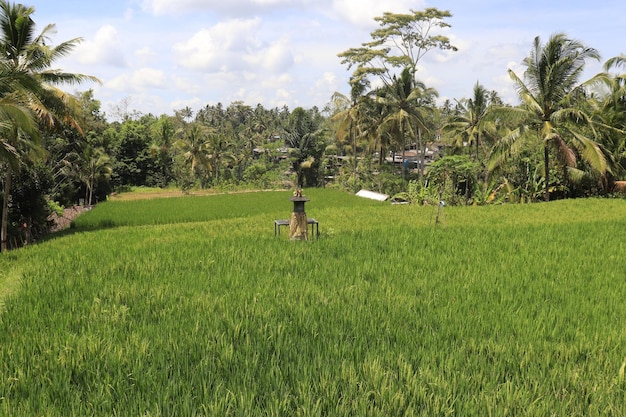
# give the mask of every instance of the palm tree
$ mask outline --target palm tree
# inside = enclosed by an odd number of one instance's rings
[[[35,23],[31,16],[34,12],[34,8],[19,4],[15,5],[4,0],[0,0],[0,69],[2,81],[0,91],[0,100],[6,104],[12,103],[12,117],[5,119],[11,127],[3,130],[13,141],[18,139],[27,146],[23,148],[13,146],[9,148],[3,145],[5,149],[12,149],[13,156],[3,159],[8,168],[5,176],[0,250],[7,250],[8,203],[11,185],[11,170],[17,168],[21,155],[25,155],[26,149],[35,146],[33,130],[26,120],[23,109],[27,107],[42,127],[52,127],[60,121],[68,123],[80,131],[80,128],[72,116],[73,97],[55,86],[62,84],[74,84],[89,80],[98,81],[93,77],[80,74],[67,73],[50,68],[55,61],[67,55],[82,39],[76,38],[53,47],[48,44],[48,37],[55,29],[54,25],[47,25],[39,35],[35,34]]]
[[[0,61],[0,133],[0,162],[5,164],[10,168],[17,168],[22,157],[23,151],[28,150],[29,146],[34,144],[24,140],[24,132],[35,135],[37,133],[35,123],[29,108],[24,104],[24,91],[26,87],[12,74],[6,63]]]
[[[208,141],[206,142],[207,150],[207,166],[212,168],[213,177],[213,181],[217,183],[219,180],[219,175],[220,169],[225,162],[234,162],[235,158],[231,151],[232,144],[223,133],[211,132],[208,136]]]
[[[604,69],[606,73],[601,86],[599,95],[596,108],[594,108],[596,116],[602,125],[605,127],[602,142],[612,154],[621,170],[626,170],[626,140],[624,140],[624,131],[626,131],[626,73],[611,73],[612,69],[617,69],[621,67],[626,67],[626,55],[620,55],[607,60],[604,65]]]
[[[462,113],[451,117],[450,121],[443,126],[443,131],[451,133],[457,138],[456,145],[463,146],[463,143],[459,143],[459,140],[466,143],[470,146],[475,145],[475,160],[478,161],[481,149],[484,157],[486,157],[486,151],[484,145],[484,140],[485,136],[492,136],[496,124],[488,118],[491,110],[490,93],[478,81],[474,86],[472,99],[462,100],[458,103]]]
[[[0,241],[0,251],[7,250],[9,203],[13,172],[17,171],[23,159],[32,151],[39,150],[38,141],[34,140],[39,138],[34,120],[31,111],[25,104],[26,100],[25,96],[30,79],[22,74],[14,74],[7,62],[0,62],[0,167],[4,167],[4,178],[2,190],[2,207]]]
[[[603,175],[610,169],[608,155],[597,142],[583,135],[577,127],[583,124],[595,132],[589,115],[576,106],[577,99],[584,96],[584,84],[579,83],[587,59],[600,59],[596,50],[568,37],[564,34],[556,34],[551,36],[545,46],[537,36],[530,54],[522,63],[526,68],[523,79],[509,69],[509,74],[516,85],[518,94],[522,102],[521,106],[511,110],[509,114],[515,114],[521,121],[521,126],[497,143],[492,151],[491,169],[507,158],[518,141],[529,131],[539,139],[543,148],[544,182],[544,198],[547,202],[550,197],[550,151],[554,148],[560,161],[568,168],[576,168],[577,156],[582,157],[593,169]]]
[[[174,143],[174,147],[181,151],[185,162],[190,165],[191,173],[194,178],[200,175],[200,170],[206,170],[209,164],[209,136],[211,130],[199,122],[192,122],[181,132],[184,136]]]
[[[2,208],[0,242],[0,251],[6,251],[8,247],[8,226],[9,204],[13,172],[18,170],[24,156],[27,155],[28,149],[35,151],[40,150],[31,139],[36,135],[35,125],[28,110],[20,107],[19,103],[11,102],[11,98],[3,97],[0,100],[0,134],[0,167],[4,167],[4,179],[2,193]]]
[[[66,156],[61,162],[63,166],[61,170],[62,174],[68,177],[74,177],[85,185],[85,205],[89,205],[93,204],[93,193],[96,186],[100,181],[110,177],[112,170],[110,158],[102,148],[94,147],[86,143],[79,152],[73,152]]]
[[[421,104],[421,99],[438,95],[436,90],[428,88],[422,83],[415,80],[409,68],[405,68],[398,77],[394,76],[392,84],[380,90],[378,100],[384,107],[384,119],[379,128],[380,135],[391,134],[398,138],[402,154],[402,160],[405,161],[406,139],[407,134],[416,138],[423,157],[423,152],[421,144],[421,133],[429,130],[427,124]],[[405,179],[405,167],[403,162],[402,167],[402,178]]]
[[[322,140],[323,130],[318,128],[318,125],[309,112],[298,106],[290,115],[286,126],[283,135],[285,143],[289,148],[290,160],[293,170],[296,174],[296,185],[299,189],[305,185],[305,177],[307,180],[307,185],[313,185],[317,180],[317,176],[313,174],[319,166],[324,149]]]
[[[332,117],[333,121],[338,122],[336,129],[336,136],[339,143],[349,142],[352,151],[353,163],[353,176],[354,192],[357,193],[357,142],[361,132],[361,125],[364,113],[363,109],[365,101],[363,95],[369,84],[364,80],[352,80],[351,81],[351,93],[349,97],[336,91],[331,98],[332,105],[336,110]]]

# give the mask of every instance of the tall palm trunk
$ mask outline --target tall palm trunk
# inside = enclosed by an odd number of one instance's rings
[[[476,137],[476,151],[475,156],[477,163],[479,160],[479,154],[480,140],[480,136],[479,133]]]
[[[404,124],[401,120],[401,127],[400,131],[401,135],[402,153],[401,152],[402,158],[402,175],[403,189],[405,186],[406,179],[405,168],[405,146],[405,137]]]
[[[546,182],[543,196],[546,201],[550,201],[550,160],[549,162],[550,153],[547,143],[543,143],[543,166],[544,174]]]
[[[420,160],[419,158],[420,164],[419,172],[420,174],[420,180],[423,180],[424,176],[425,154],[425,147],[423,146],[421,129],[418,125],[417,129],[418,135],[418,146],[420,154]]]
[[[90,177],[87,182],[87,186],[85,203],[88,207],[92,205],[93,195],[94,181],[95,183],[93,176],[90,176]]]
[[[8,201],[10,197],[10,193],[12,172],[11,165],[7,163],[7,167],[3,190],[3,197],[2,212],[0,238],[0,251],[6,251],[8,248],[7,242],[8,240]]]
[[[356,139],[356,134],[355,130],[351,125],[350,131],[352,139],[353,161],[353,180],[354,192],[356,195],[358,186],[357,177],[357,160]]]

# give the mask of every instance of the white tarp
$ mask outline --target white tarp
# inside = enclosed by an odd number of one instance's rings
[[[356,193],[356,196],[362,197],[379,201],[384,201],[388,199],[390,197],[387,195],[362,189],[360,191]]]

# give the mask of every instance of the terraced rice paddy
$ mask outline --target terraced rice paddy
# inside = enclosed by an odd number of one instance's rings
[[[366,200],[331,190],[307,190],[307,213],[321,222],[318,241],[294,242],[274,236],[273,221],[290,215],[289,193],[278,192],[107,202],[76,219],[74,228],[44,243],[0,255],[0,415],[13,416],[478,416],[626,416],[626,285],[626,200],[577,200],[529,205],[445,208],[443,224],[434,227],[433,207],[397,206]]]

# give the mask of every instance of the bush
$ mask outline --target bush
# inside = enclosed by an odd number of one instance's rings
[[[7,233],[8,246],[12,249],[39,239],[49,232],[52,223],[48,220],[52,210],[45,196],[50,193],[53,185],[53,179],[48,169],[42,165],[25,165],[18,173],[14,174],[12,181],[11,196],[9,203],[9,213]],[[0,205],[2,202],[2,197],[0,197]]]

